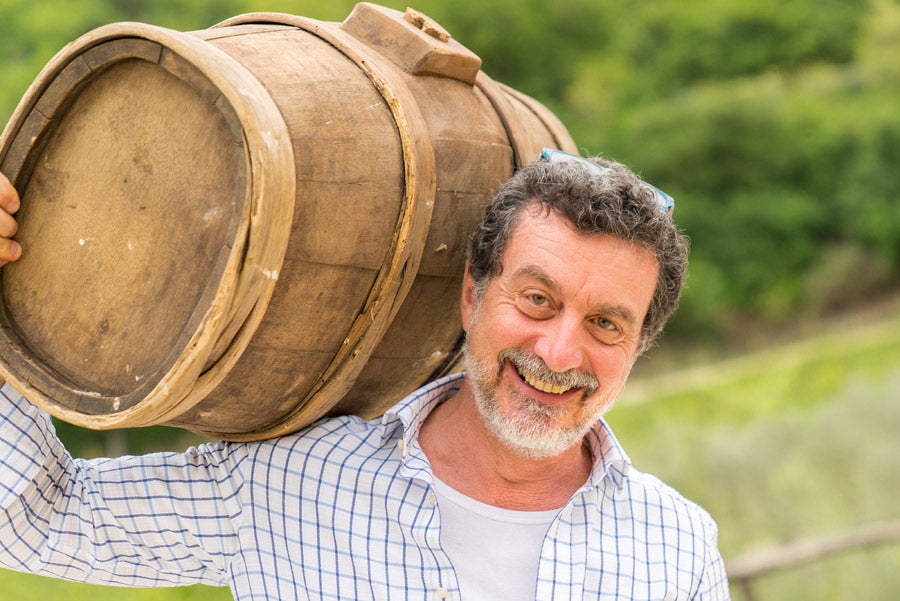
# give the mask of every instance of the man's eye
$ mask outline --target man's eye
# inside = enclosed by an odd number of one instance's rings
[[[543,295],[537,294],[532,294],[527,298],[535,305],[540,307],[544,307],[549,305],[549,299]]]
[[[608,319],[600,317],[594,319],[595,324],[601,328],[601,329],[606,330],[612,331],[617,329],[615,323]]]
[[[554,306],[551,298],[540,293],[526,291],[516,296],[516,303],[520,311],[524,314],[534,319],[545,319],[551,317],[554,312]]]

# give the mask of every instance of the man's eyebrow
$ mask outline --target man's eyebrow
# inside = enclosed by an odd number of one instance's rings
[[[548,288],[554,290],[558,290],[559,287],[555,279],[535,265],[525,265],[517,270],[514,275],[514,277],[529,277],[535,279]]]
[[[538,267],[534,265],[526,265],[515,271],[514,277],[529,277],[538,281],[552,291],[558,290],[559,286],[555,279]],[[627,307],[623,305],[610,303],[603,303],[593,308],[593,312],[597,314],[620,318],[629,323],[635,323],[636,319],[632,311]]]
[[[606,315],[620,318],[627,323],[636,323],[636,320],[631,310],[623,305],[618,305],[607,303],[605,303],[595,308],[595,312],[601,315]]]

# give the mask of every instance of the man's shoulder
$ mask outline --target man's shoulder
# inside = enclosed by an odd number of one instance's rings
[[[380,446],[385,427],[380,419],[365,420],[358,416],[352,415],[344,415],[322,418],[297,432],[261,442],[265,445],[296,449],[303,448],[311,448],[321,445],[327,447],[335,447],[348,446],[355,447],[371,445]]]
[[[627,492],[633,507],[643,508],[646,514],[662,521],[674,521],[688,519],[693,523],[695,533],[698,528],[704,530],[704,538],[709,538],[715,536],[717,529],[716,523],[709,513],[702,506],[688,498],[672,486],[666,483],[655,475],[641,471],[629,465],[624,482],[624,488]]]
[[[382,416],[366,419],[353,415],[346,415],[323,418],[295,433],[250,444],[249,452],[252,461],[277,467],[289,465],[293,468],[316,470],[316,466],[347,467],[354,466],[363,470],[372,461],[394,465],[403,460],[403,448],[417,436],[419,426],[432,408],[459,386],[460,376],[455,374],[425,385],[398,402]]]
[[[383,428],[378,420],[367,421],[355,416],[342,416],[322,419],[297,432],[279,437],[245,444],[249,463],[247,469],[254,486],[268,486],[271,481],[291,481],[295,490],[300,490],[306,484],[325,483],[334,484],[342,478],[370,472],[393,473],[398,463],[394,450],[383,435]]]

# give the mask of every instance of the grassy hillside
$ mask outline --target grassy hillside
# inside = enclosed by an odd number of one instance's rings
[[[900,519],[900,435],[900,304],[874,318],[837,320],[817,335],[754,354],[663,373],[652,373],[652,361],[645,361],[608,418],[638,468],[656,474],[707,508],[720,524],[720,545],[727,561],[743,553],[800,538],[881,521]],[[900,594],[900,544],[871,551],[851,553],[810,566],[765,577],[757,583],[757,598],[768,601],[865,599],[869,601],[896,600]],[[118,589],[57,582],[48,579],[0,571],[0,598],[29,601],[58,596],[69,600],[166,601],[210,601],[230,598],[227,590],[204,587],[151,590]]]
[[[896,307],[875,321],[845,320],[835,322],[819,335],[752,355],[638,379],[630,384],[608,418],[638,468],[658,475],[709,510],[720,524],[720,547],[728,560],[748,551],[877,522],[900,519],[900,436],[900,308]],[[801,599],[842,599],[893,600],[900,597],[900,544],[869,551],[853,552],[806,567],[772,575],[758,581],[757,598],[771,601]]]

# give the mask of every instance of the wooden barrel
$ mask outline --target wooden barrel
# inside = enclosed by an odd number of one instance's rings
[[[486,77],[479,59],[419,12],[402,13],[363,2],[341,24],[271,13],[243,15],[203,31],[184,33],[138,23],[117,23],[93,30],[65,47],[46,67],[26,93],[0,139],[0,167],[22,194],[18,235],[24,257],[0,270],[0,373],[32,401],[63,420],[96,429],[168,424],[231,440],[254,440],[292,432],[331,412],[376,416],[417,386],[452,368],[461,338],[458,299],[467,239],[496,186],[546,146],[576,150],[560,121],[537,102]]]

